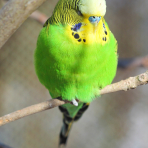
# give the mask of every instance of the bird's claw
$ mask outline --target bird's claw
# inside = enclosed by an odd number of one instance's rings
[[[78,102],[74,99],[71,101],[74,106],[78,106]]]

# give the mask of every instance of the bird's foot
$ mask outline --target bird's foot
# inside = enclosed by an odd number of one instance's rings
[[[74,99],[71,101],[74,106],[78,106],[78,103],[76,99]]]

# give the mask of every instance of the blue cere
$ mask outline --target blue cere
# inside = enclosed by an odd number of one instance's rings
[[[90,15],[89,20],[91,23],[95,23],[100,21],[101,17],[95,16],[91,16]]]
[[[81,28],[82,24],[83,23],[77,23],[79,24],[75,24],[75,26],[73,26],[72,30],[75,31],[79,30]]]

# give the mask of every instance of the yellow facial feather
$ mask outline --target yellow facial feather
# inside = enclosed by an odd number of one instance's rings
[[[83,15],[92,16],[90,15],[95,16],[104,16],[106,12],[106,1],[104,0],[80,0],[79,4],[78,8],[79,6],[79,9]]]
[[[76,44],[89,44],[98,43],[103,45],[107,43],[109,40],[109,36],[110,32],[108,28],[105,24],[105,22],[103,18],[100,21],[96,27],[96,28],[94,27],[92,23],[89,22],[88,18],[85,18],[82,23],[82,25],[80,29],[76,31],[72,30],[72,25],[67,25],[67,28],[66,26],[65,31],[67,34],[71,39],[71,41],[75,43]],[[106,27],[103,27],[104,26]]]

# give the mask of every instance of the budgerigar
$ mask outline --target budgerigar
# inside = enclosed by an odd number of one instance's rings
[[[56,6],[52,15],[46,22],[44,26],[39,35],[37,43],[37,47],[35,51],[35,67],[37,75],[40,81],[49,91],[50,95],[54,98],[60,98],[64,100],[68,100],[72,102],[72,104],[66,104],[59,107],[59,108],[63,113],[64,118],[63,121],[63,125],[61,130],[60,135],[59,145],[66,145],[67,140],[72,123],[80,118],[84,111],[88,108],[89,104],[98,94],[99,97],[99,90],[103,88],[111,83],[116,73],[117,63],[117,42],[104,19],[104,16],[106,12],[106,4],[105,0],[59,0]]]

